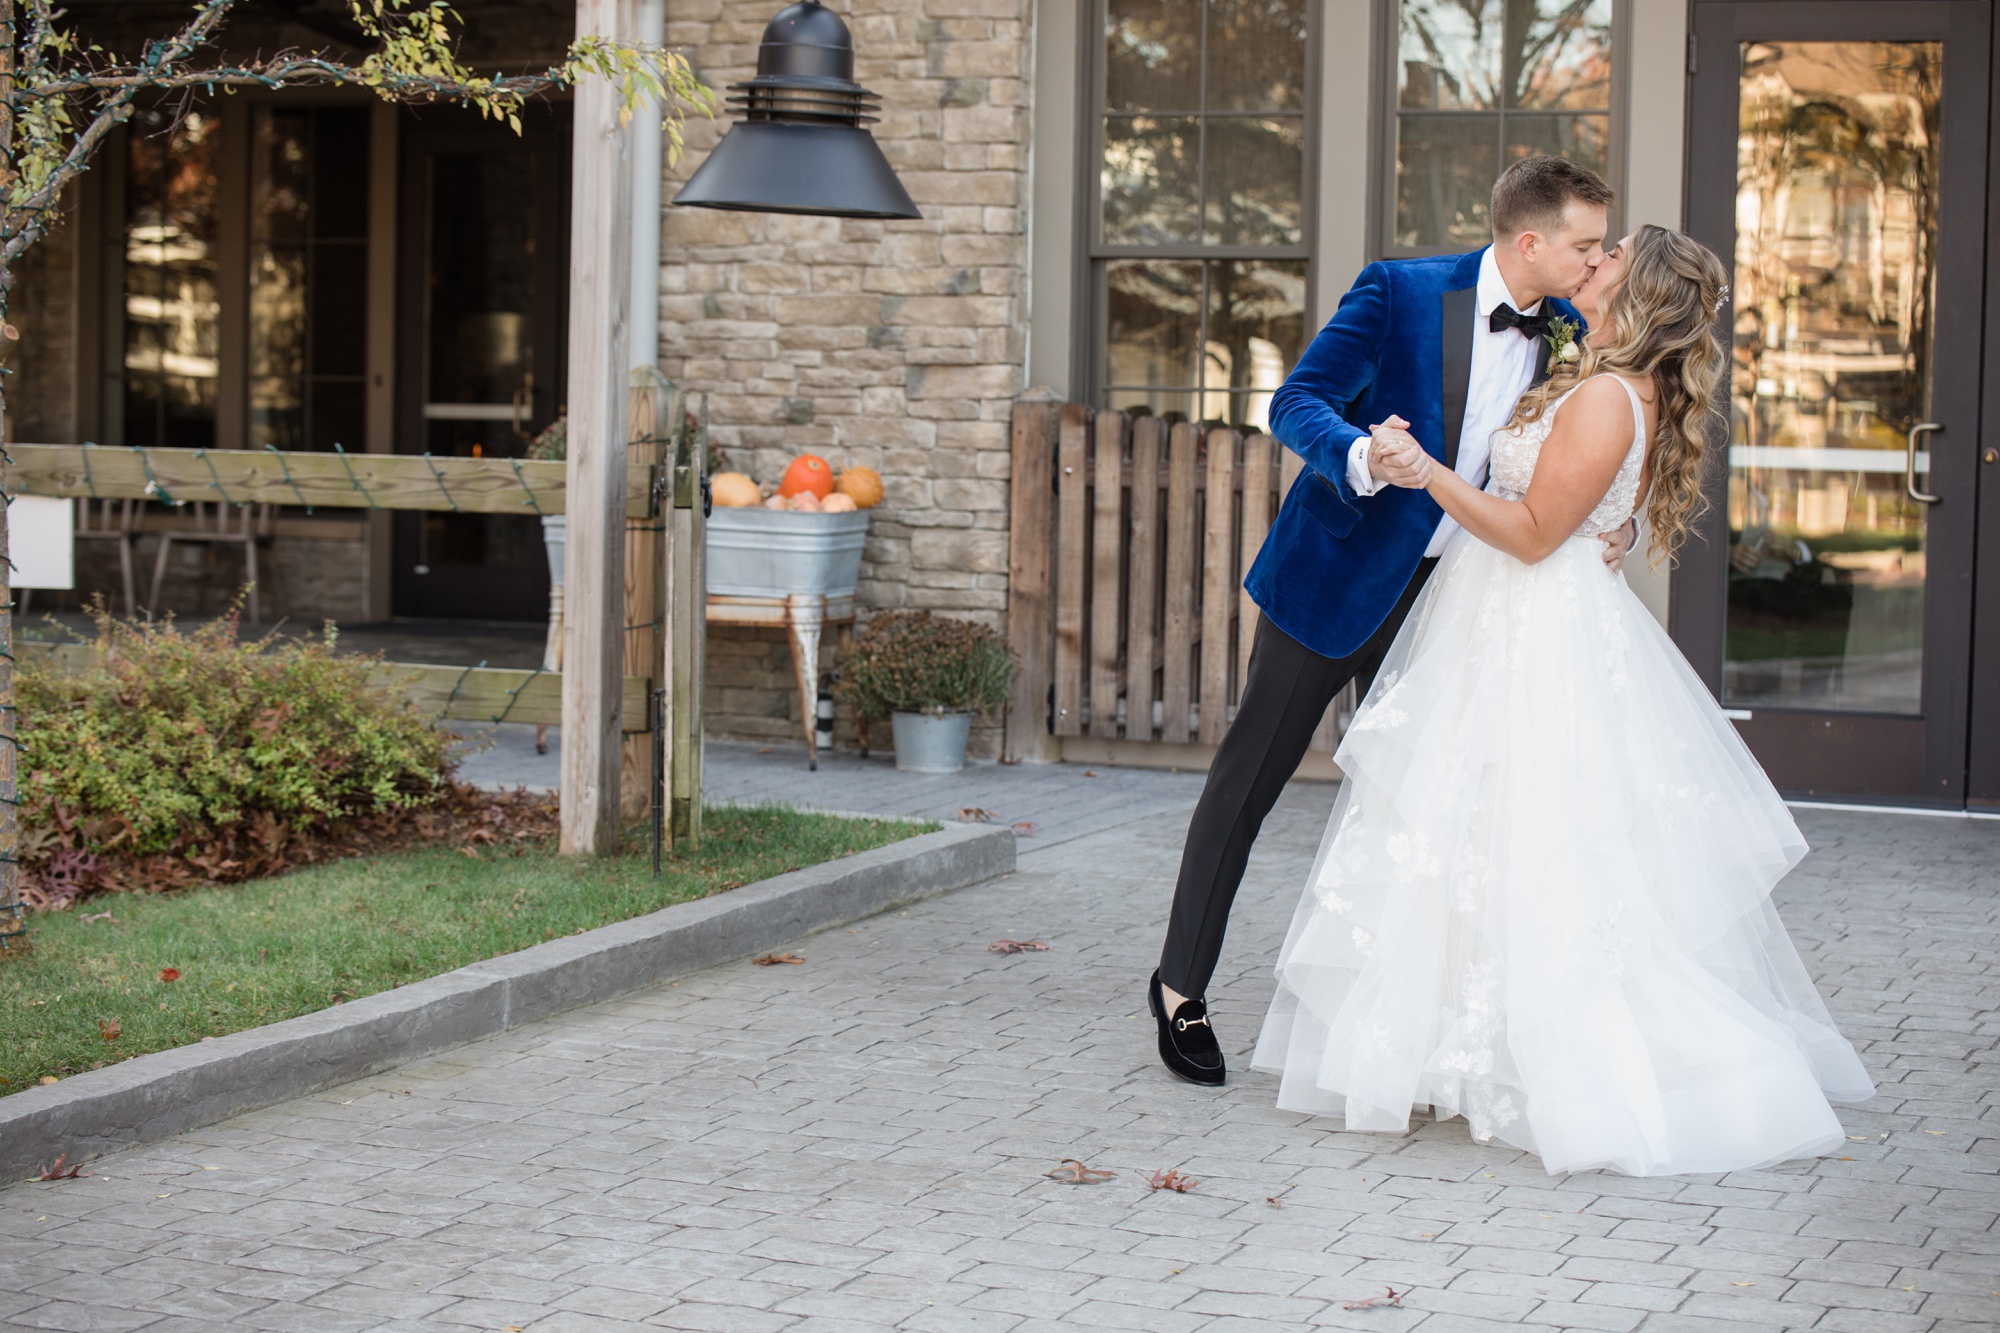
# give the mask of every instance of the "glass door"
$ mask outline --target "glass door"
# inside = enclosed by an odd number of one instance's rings
[[[398,451],[444,457],[518,458],[557,414],[563,377],[568,182],[566,118],[553,108],[529,117],[523,135],[458,114],[429,111],[406,122],[402,143],[400,269]],[[446,512],[397,514],[393,582],[394,611],[401,616],[512,621],[540,620],[547,615],[547,567],[537,516]]]
[[[1693,232],[1734,264],[1726,466],[1716,468],[1706,540],[1690,550],[1676,582],[1675,633],[1776,783],[1791,794],[1961,804],[1965,793],[1980,322],[1985,226],[1987,5],[1969,0],[1900,4],[1710,3],[1696,2],[1688,209]]]

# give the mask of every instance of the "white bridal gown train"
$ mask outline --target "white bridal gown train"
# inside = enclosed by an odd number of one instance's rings
[[[1336,755],[1346,779],[1277,966],[1278,985],[1252,1064],[1281,1076],[1281,1108],[1341,1117],[1349,1130],[1405,1131],[1413,1106],[1466,1117],[1473,1137],[1537,1153],[1550,1173],[1602,1168],[1635,1175],[1723,1172],[1825,1153],[1845,1142],[1829,1101],[1863,1101],[1875,1091],[1851,1044],[1838,1033],[1769,898],[1807,848],[1786,807],[1702,684],[1623,579],[1603,566],[1598,538],[1632,513],[1644,451],[1642,409],[1631,385],[1635,442],[1617,481],[1577,534],[1543,562],[1529,566],[1462,533],[1449,545]],[[1496,436],[1489,492],[1522,497],[1559,402],[1539,422]]]

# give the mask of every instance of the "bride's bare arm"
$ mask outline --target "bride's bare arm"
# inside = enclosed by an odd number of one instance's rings
[[[1527,563],[1538,563],[1566,541],[1607,493],[1632,443],[1633,414],[1626,392],[1607,376],[1587,383],[1565,401],[1540,452],[1527,495],[1518,502],[1484,493],[1446,467],[1433,465],[1416,480],[1448,514],[1476,538]]]

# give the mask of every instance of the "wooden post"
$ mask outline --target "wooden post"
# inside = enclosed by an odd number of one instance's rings
[[[651,516],[627,521],[624,553],[623,674],[659,678],[660,630],[664,592],[662,538],[672,513],[663,507]],[[665,448],[681,411],[678,394],[655,366],[635,365],[629,374],[628,421],[629,442],[628,463],[639,462],[655,467],[670,459]],[[621,760],[621,806],[625,823],[644,818],[652,807],[652,743],[649,726],[644,732],[625,732]]]
[[[568,854],[607,855],[617,851],[620,829],[620,684],[623,663],[624,479],[625,475],[631,232],[629,136],[619,122],[619,96],[609,81],[591,76],[578,85],[574,98],[567,444],[568,507],[561,785],[561,848]],[[620,37],[629,5],[615,0],[577,0],[577,36]]]
[[[1042,762],[1058,759],[1059,751],[1049,732],[1049,691],[1051,684],[1052,555],[1054,506],[1053,472],[1059,405],[1052,402],[1025,402],[1014,405],[1011,424],[1010,557],[1007,633],[1019,661],[1005,720],[1003,762]]]
[[[707,447],[707,410],[704,402],[696,430],[677,432],[673,438],[685,440],[685,450],[674,450],[671,507],[663,510],[670,522],[662,546],[666,563],[663,651],[659,672],[667,690],[664,744],[667,774],[667,838],[677,849],[692,850],[701,845],[703,804],[703,711],[706,605],[704,485]]]

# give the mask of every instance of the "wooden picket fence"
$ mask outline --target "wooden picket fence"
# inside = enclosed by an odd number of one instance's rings
[[[1258,612],[1241,583],[1302,463],[1270,436],[1089,408],[1082,404],[1020,403],[1013,412],[1009,633],[1021,663],[1005,729],[1005,758],[1054,757],[1045,737],[1066,738],[1159,745],[1218,744],[1227,728],[1246,677]],[[1319,725],[1311,749],[1330,755],[1354,700],[1344,695]]]

